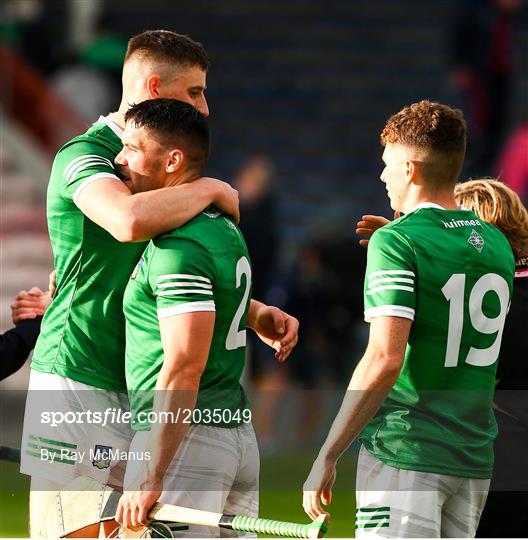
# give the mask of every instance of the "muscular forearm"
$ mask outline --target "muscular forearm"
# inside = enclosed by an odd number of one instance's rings
[[[360,362],[354,372],[343,401],[325,442],[319,453],[319,459],[337,461],[376,413],[399,376],[399,368],[395,368],[388,362],[367,353]]]
[[[136,241],[150,239],[162,233],[178,228],[190,220],[215,201],[217,194],[216,184],[199,179],[191,183],[180,186],[138,193],[128,197],[126,215],[131,222],[130,241]]]
[[[149,480],[162,480],[170,464],[189,428],[189,424],[183,422],[184,417],[183,410],[193,410],[196,404],[200,378],[193,375],[178,374],[162,368],[159,375],[154,400],[153,411],[158,412],[169,412],[169,417],[179,420],[175,423],[165,422],[159,422],[151,427],[151,432],[149,437],[148,448],[151,454],[151,461],[147,464]]]

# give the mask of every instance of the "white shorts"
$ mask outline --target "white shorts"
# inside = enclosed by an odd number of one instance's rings
[[[438,474],[413,471],[395,468],[383,463],[362,447],[359,455],[356,480],[356,537],[403,538],[456,538],[474,537],[486,501],[490,480],[465,478]]]
[[[258,517],[258,482],[260,462],[256,438],[251,424],[243,424],[239,427],[230,429],[200,425],[191,425],[168,469],[163,482],[164,489],[159,501],[165,503],[230,515],[239,514]],[[223,529],[190,525],[184,526],[174,533],[186,537],[256,536]],[[130,448],[130,454],[141,456],[146,448],[149,431],[136,432]],[[125,476],[125,489],[133,483],[143,462],[129,460]]]
[[[127,394],[102,390],[58,375],[31,370],[24,420],[21,453],[21,473],[64,484],[68,483],[81,474],[118,487],[122,483],[124,464],[120,458],[120,453],[128,450],[133,434],[129,422],[123,421],[121,414],[130,410]]]

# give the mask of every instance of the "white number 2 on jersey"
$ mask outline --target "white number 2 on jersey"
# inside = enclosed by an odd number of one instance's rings
[[[231,323],[225,344],[226,350],[233,350],[246,345],[246,329],[239,330],[240,323],[246,307],[251,285],[251,269],[250,264],[247,258],[244,256],[238,260],[236,268],[236,288],[238,289],[241,285],[241,279],[243,275],[246,277],[244,294],[240,304]]]
[[[508,310],[509,298],[509,289],[506,280],[502,277],[493,273],[488,273],[481,277],[472,288],[469,299],[469,311],[471,323],[474,329],[483,334],[490,334],[497,333],[495,340],[490,347],[483,349],[471,347],[465,360],[466,363],[476,366],[488,366],[493,364],[497,359],[499,353],[506,315]],[[442,291],[445,297],[449,302],[449,312],[448,335],[444,367],[457,367],[464,320],[464,295],[466,274],[453,274],[443,287]],[[491,291],[498,296],[500,304],[500,311],[496,318],[490,318],[485,315],[482,308],[484,296]]]

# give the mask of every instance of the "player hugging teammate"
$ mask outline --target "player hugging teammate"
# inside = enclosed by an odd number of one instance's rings
[[[258,514],[258,450],[251,424],[243,419],[248,404],[239,380],[243,367],[247,325],[277,350],[277,358],[284,361],[296,343],[298,322],[281,311],[251,300],[251,264],[237,224],[237,195],[223,182],[199,177],[209,151],[208,109],[204,94],[209,59],[202,47],[185,36],[163,31],[148,31],[130,40],[123,71],[123,99],[118,111],[100,119],[87,132],[64,145],[54,161],[48,192],[48,221],[57,274],[57,291],[46,315],[34,356],[24,424],[21,472],[31,475],[30,519],[32,536],[46,536],[46,521],[58,490],[81,475],[127,487],[116,512],[119,522],[133,528],[148,524],[147,511],[158,500],[225,514]],[[453,191],[464,160],[467,130],[461,113],[444,105],[425,101],[407,107],[389,119],[381,135],[385,166],[382,175],[394,210],[405,214],[376,232],[370,239],[364,292],[365,318],[370,324],[369,344],[353,375],[341,409],[305,483],[304,508],[315,519],[330,501],[339,457],[356,437],[362,442],[357,475],[356,536],[474,536],[491,478],[496,424],[491,408],[500,343],[511,295],[514,266],[512,253],[504,234],[468,210],[458,208]],[[132,420],[107,426],[64,422],[54,428],[40,422],[44,411],[79,413],[111,409],[128,412]],[[126,464],[114,457],[130,451],[152,455],[152,460]],[[220,418],[220,422],[183,422],[178,412],[200,410],[200,418]],[[150,414],[166,412],[180,418],[175,422],[152,422]],[[181,535],[217,535],[219,531],[189,527]]]
[[[189,121],[187,138],[197,142],[197,148],[187,145],[183,150],[176,140],[170,159],[177,162],[165,163],[165,146],[153,136],[149,159],[133,162],[141,149],[129,141],[127,162],[130,182],[124,182],[115,158],[123,149],[122,140],[126,114],[131,105],[159,98],[179,99],[207,117],[209,110],[204,96],[209,59],[203,47],[186,36],[163,30],[146,31],[130,40],[123,68],[123,97],[118,111],[98,120],[86,133],[66,143],[56,156],[51,173],[47,199],[48,225],[57,273],[57,286],[52,303],[45,316],[33,359],[24,421],[21,472],[31,475],[30,512],[31,537],[46,536],[47,512],[54,506],[57,492],[81,474],[117,486],[122,486],[125,462],[113,460],[88,460],[90,452],[128,451],[134,433],[129,423],[118,422],[110,426],[86,423],[63,423],[55,428],[40,422],[42,412],[78,413],[111,409],[129,411],[125,374],[125,320],[123,312],[123,293],[150,239],[174,230],[200,215],[199,222],[222,223],[224,237],[233,244],[233,257],[242,250],[243,243],[235,223],[224,216],[238,216],[238,196],[230,186],[217,180],[193,177],[174,185],[162,183],[162,171],[173,174],[172,166],[195,172],[204,161],[203,119],[190,112],[182,115]],[[246,324],[274,349],[279,360],[285,360],[297,341],[298,320],[250,298],[250,266],[247,260],[235,266],[231,286],[243,295],[229,321],[227,348],[238,359],[244,355]],[[162,325],[184,309],[174,304],[187,298],[193,314],[205,312],[210,326],[217,300],[222,306],[226,293],[215,280],[218,270],[210,266],[195,272],[176,272],[176,279],[158,274],[152,290],[160,302],[158,314]],[[202,352],[206,349],[208,331],[200,329]],[[202,247],[198,238],[187,242],[187,249]],[[200,213],[212,204],[217,206],[210,216]],[[232,378],[229,388],[230,400],[236,401],[232,389],[236,384]],[[153,270],[160,259],[159,248],[154,256]],[[215,265],[224,256],[215,252]],[[42,459],[44,451],[49,455],[59,459]]]

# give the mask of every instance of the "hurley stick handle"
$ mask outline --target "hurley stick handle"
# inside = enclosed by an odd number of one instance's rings
[[[150,520],[167,521],[185,523],[195,525],[202,525],[212,527],[218,527],[222,514],[173,505],[160,503],[156,503],[149,512],[148,516]]]
[[[251,517],[237,515],[234,517],[230,528],[237,531],[255,533],[263,533],[276,536],[296,538],[320,538],[324,536],[328,529],[325,515],[321,515],[310,524],[303,524]]]
[[[148,517],[152,520],[166,521],[225,528],[241,532],[260,533],[293,538],[322,538],[328,530],[326,514],[321,515],[310,524],[302,524],[238,515],[224,515],[217,513],[160,503],[156,503],[148,513]]]

